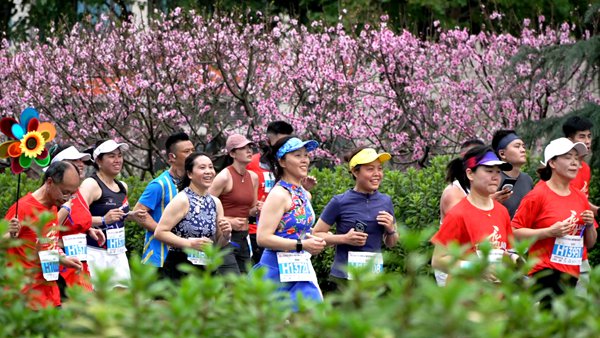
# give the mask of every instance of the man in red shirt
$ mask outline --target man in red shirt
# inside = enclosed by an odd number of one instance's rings
[[[71,163],[59,161],[50,165],[44,174],[44,184],[33,193],[29,193],[18,201],[18,215],[16,203],[11,206],[6,214],[5,219],[10,220],[9,232],[3,236],[15,238],[22,241],[21,245],[9,248],[8,253],[12,263],[17,263],[24,267],[26,272],[26,279],[21,287],[21,291],[28,299],[28,306],[34,309],[51,306],[60,306],[60,293],[56,281],[58,277],[58,262],[53,263],[53,257],[59,256],[60,264],[68,268],[82,269],[82,263],[74,257],[66,257],[58,247],[59,230],[57,226],[57,208],[64,204],[76,193],[80,183],[78,169]],[[39,216],[43,212],[51,213],[51,219],[38,230],[35,226]]]
[[[584,117],[576,116],[572,116],[565,121],[562,127],[564,135],[574,143],[579,142],[584,143],[587,148],[589,154],[591,153],[592,137],[591,131],[593,124],[590,120]],[[570,183],[570,185],[573,189],[581,191],[589,201],[589,188],[591,179],[591,171],[590,167],[585,161],[585,156],[581,156],[580,161],[581,165],[577,175]],[[579,279],[581,282],[577,285],[583,287],[582,281],[585,284],[589,279],[589,272],[591,268],[587,259],[585,259],[581,265],[580,277]],[[598,216],[598,206],[594,205],[593,203],[589,202],[590,208],[596,217]]]
[[[258,178],[257,206],[259,211],[271,188],[275,185],[275,177],[267,161],[261,161],[261,153],[257,153],[252,156],[251,162],[247,165],[246,169],[252,171],[257,174]],[[294,130],[292,126],[288,123],[283,121],[273,121],[267,127],[267,132],[268,144],[265,143],[262,147],[263,154],[267,151],[269,147],[276,143],[281,138],[292,134]],[[252,248],[252,260],[255,265],[260,261],[263,249],[259,247],[256,241],[257,223],[257,216],[249,217],[249,236]]]

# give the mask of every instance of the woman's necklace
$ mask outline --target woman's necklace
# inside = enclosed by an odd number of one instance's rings
[[[236,168],[235,167],[233,168],[236,173],[241,177],[241,182],[244,183],[245,181],[245,177],[247,173],[247,169],[243,174],[238,172]]]

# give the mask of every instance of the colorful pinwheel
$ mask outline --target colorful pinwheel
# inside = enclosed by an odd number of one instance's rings
[[[53,139],[56,135],[56,128],[49,122],[39,122],[39,114],[36,109],[29,107],[22,112],[20,118],[20,122],[11,117],[5,117],[0,120],[0,129],[10,140],[0,144],[0,158],[11,158],[11,171],[16,174],[20,174],[25,169],[29,168],[33,162],[42,167],[48,166],[50,162],[49,151],[45,148],[45,144]]]

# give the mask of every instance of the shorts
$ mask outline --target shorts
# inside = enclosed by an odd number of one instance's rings
[[[98,282],[97,280],[99,272],[108,269],[113,269],[113,274],[110,283],[111,288],[119,287],[127,287],[131,279],[130,270],[126,253],[122,253],[115,255],[109,255],[106,250],[100,249],[96,247],[88,246],[87,249],[89,270],[94,288],[96,288]]]

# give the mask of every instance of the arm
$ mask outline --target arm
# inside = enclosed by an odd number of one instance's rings
[[[466,197],[463,192],[459,189],[453,186],[449,186],[444,190],[440,199],[440,216],[442,220],[449,210],[457,204],[464,198]]]
[[[394,218],[394,216],[389,213],[385,211],[380,211],[377,217],[377,220],[380,225],[384,227],[384,233],[383,237],[385,245],[389,248],[393,247],[397,244],[398,238],[398,234],[396,228],[396,224]]]
[[[230,181],[231,181],[228,170],[227,169],[223,169],[215,178],[213,182],[209,188],[208,191],[212,196],[218,197],[222,194],[225,193]]]
[[[254,193],[253,196],[254,197],[253,201],[252,206],[249,212],[249,216],[256,216],[258,212],[259,208],[257,199],[258,189],[259,183],[257,174],[252,171],[248,171],[250,174],[252,180]]]
[[[231,238],[231,232],[232,230],[230,222],[224,218],[224,212],[222,204],[217,197],[212,196],[216,204],[217,208],[217,231],[215,237],[218,245],[222,247],[228,244]]]
[[[191,248],[192,244],[190,240],[178,236],[171,232],[172,228],[184,218],[189,209],[189,201],[185,194],[179,193],[166,207],[158,224],[155,230],[155,238],[168,245],[179,248]]]
[[[137,223],[139,224],[145,229],[149,231],[154,232],[155,231],[158,224],[152,217],[144,217]],[[148,214],[148,212],[152,210],[146,206],[142,204],[138,201],[135,206],[133,211],[139,213],[144,213]]]
[[[513,225],[513,232],[514,236],[517,240],[522,239],[530,238],[534,238],[538,240],[556,237],[561,237],[570,233],[572,229],[571,223],[564,221],[560,221],[555,223],[551,226],[546,228],[537,229],[529,228],[515,228]]]
[[[431,263],[432,267],[437,270],[441,271],[448,274],[451,269],[454,258],[448,253],[446,246],[439,244],[435,244],[434,250]],[[460,264],[461,260],[456,263]]]
[[[291,205],[291,197],[287,191],[283,188],[278,186],[273,189],[267,197],[262,209],[257,232],[257,241],[260,246],[274,250],[281,251],[296,251],[297,240],[283,238],[275,235],[278,226],[286,210],[286,206]],[[303,249],[313,254],[318,254],[325,246],[326,242],[321,238],[309,235],[307,235],[307,238],[302,240]]]
[[[347,233],[343,234],[334,234],[329,231],[332,225],[326,224],[320,217],[313,229],[313,234],[318,237],[323,238],[326,242],[328,246],[333,245],[346,244],[354,246],[365,246],[368,234],[360,232],[356,232],[352,227]]]
[[[585,210],[581,215],[582,220],[584,221],[585,227],[584,233],[582,234],[584,238],[584,244],[586,248],[591,249],[595,245],[597,238],[596,224],[593,211],[589,210]]]

